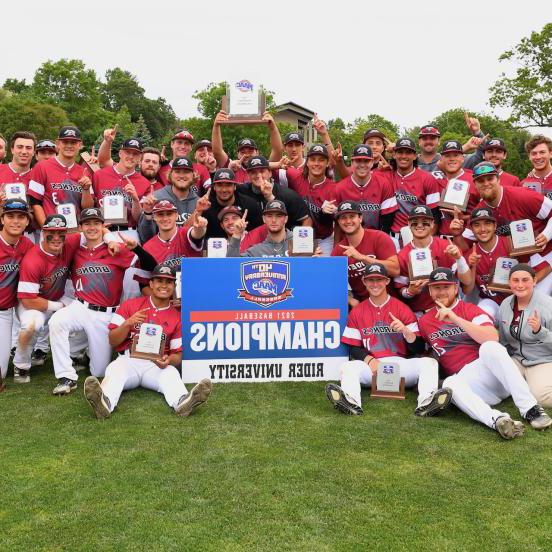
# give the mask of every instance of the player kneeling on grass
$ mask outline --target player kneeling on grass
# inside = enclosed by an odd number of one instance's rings
[[[401,377],[404,377],[406,386],[411,387],[418,384],[418,404],[414,414],[421,416],[432,416],[444,409],[450,402],[451,391],[446,388],[438,389],[438,364],[433,358],[406,358],[408,353],[422,353],[425,345],[419,334],[416,317],[408,306],[388,294],[387,285],[391,282],[386,269],[381,263],[372,263],[366,267],[363,281],[370,296],[351,310],[341,341],[350,346],[351,361],[345,363],[341,368],[341,386],[329,383],[326,387],[327,398],[334,404],[335,408],[346,414],[358,415],[363,413],[361,405],[361,384],[371,385],[373,377],[381,363],[395,363],[399,365]]]
[[[448,376],[442,384],[452,390],[452,403],[472,418],[496,430],[504,439],[512,439],[523,434],[524,426],[522,422],[513,420],[508,414],[492,408],[510,395],[521,414],[536,429],[544,429],[552,425],[552,421],[531,393],[527,383],[503,346],[498,343],[498,333],[490,316],[477,306],[458,299],[458,283],[450,268],[436,268],[430,275],[428,284],[431,296],[437,306],[424,314],[419,321],[420,332],[438,355],[441,367]]]
[[[202,379],[188,394],[176,367],[181,363],[182,342],[180,313],[171,303],[175,287],[176,271],[165,263],[155,266],[149,282],[152,296],[144,296],[125,301],[116,311],[109,326],[109,341],[119,354],[118,358],[107,366],[102,384],[94,375],[85,379],[84,394],[98,419],[108,418],[117,405],[122,391],[141,386],[164,394],[166,401],[178,415],[186,417],[191,414],[193,410],[206,401],[211,392],[211,380]],[[130,357],[131,344],[135,335],[139,335],[141,323],[162,325],[165,339],[163,357],[155,361]]]

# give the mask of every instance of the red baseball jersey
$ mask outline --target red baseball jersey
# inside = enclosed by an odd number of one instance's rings
[[[203,165],[199,163],[193,163],[192,165],[194,170],[199,176],[198,182],[192,184],[191,189],[197,194],[201,196],[204,192],[203,191],[204,187],[203,186],[206,181],[210,179],[210,174],[207,168]],[[157,177],[161,182],[164,186],[169,185],[168,176],[169,171],[172,167],[172,160],[167,165],[163,165],[159,170]]]
[[[486,287],[491,281],[491,276],[495,268],[497,259],[501,257],[509,257],[510,244],[507,238],[503,236],[497,236],[497,242],[491,251],[485,251],[477,242],[475,245],[477,254],[482,255],[476,266],[475,278],[479,291],[480,298],[488,298],[500,305],[506,295],[502,293],[490,290]],[[463,254],[467,262],[472,252],[472,247]]]
[[[365,229],[363,238],[356,248],[361,254],[366,255],[379,260],[385,260],[397,255],[396,248],[391,238],[382,231],[370,229]],[[362,261],[358,261],[348,257],[348,280],[355,297],[360,300],[365,300],[368,296],[368,292],[362,280],[366,266]],[[343,246],[349,245],[346,238],[333,247],[331,256],[344,256],[344,251]]]
[[[431,209],[437,206],[440,198],[440,191],[438,183],[435,177],[431,174],[415,167],[411,172],[404,176],[395,171],[382,171],[376,174],[384,176],[388,179],[394,192],[398,208],[391,230],[399,233],[401,228],[408,225],[408,214],[414,206],[421,204],[427,205]]]
[[[45,252],[40,244],[35,245],[24,257],[21,265],[17,296],[20,299],[41,297],[51,301],[57,301],[63,296],[66,282],[69,272],[69,267],[81,242],[81,234],[68,234],[63,249],[59,256]]]
[[[336,184],[335,188],[336,206],[345,201],[353,201],[358,202],[362,212],[363,222],[363,226],[367,228],[380,229],[380,216],[394,212],[398,209],[397,202],[391,182],[382,177],[382,173],[372,173],[369,181],[363,186],[358,185],[351,174]]]
[[[536,176],[532,170],[526,178],[521,181],[520,186],[530,188],[532,184],[538,184],[541,190],[540,194],[541,193],[550,199],[552,199],[552,171],[547,175],[543,177]]]
[[[512,186],[517,187],[521,186],[520,179],[516,176],[512,174],[508,173],[504,171],[500,171],[499,176],[499,178],[501,185],[506,186]],[[551,184],[552,186],[552,181]]]
[[[406,342],[402,333],[394,331],[388,326],[393,320],[389,314],[392,314],[407,326],[410,330],[419,336],[419,331],[416,317],[410,308],[396,298],[389,296],[386,302],[379,306],[374,305],[369,298],[353,308],[349,314],[346,327],[341,338],[342,343],[352,346],[364,347],[374,358],[381,358],[395,356],[406,358],[408,352]]]
[[[450,322],[439,321],[436,316],[437,310],[433,308],[422,316],[418,322],[421,335],[430,345],[436,353],[440,365],[445,375],[451,375],[457,373],[466,365],[479,358],[479,351],[480,345],[462,329],[458,326]],[[480,326],[493,326],[493,319],[478,306],[458,300],[452,309],[455,314],[464,319]]]
[[[447,240],[434,236],[429,246],[434,263],[434,267],[450,268],[455,271],[456,269],[456,260],[444,252],[449,243]],[[399,251],[398,256],[400,271],[400,275],[394,278],[395,287],[399,289],[409,285],[409,256],[411,251],[416,249],[412,242]],[[423,288],[421,293],[412,298],[404,299],[413,311],[417,312],[424,311],[434,306],[434,304],[429,294],[427,286]]]
[[[459,180],[469,182],[469,197],[466,212],[471,213],[481,199],[472,178],[472,171],[467,169],[462,169],[459,175],[450,179],[441,171],[435,171],[432,173],[435,177],[439,186],[439,193],[446,189],[449,182],[453,180]],[[450,214],[444,212],[439,231],[441,235],[450,235],[450,223],[454,217]]]
[[[263,224],[257,227],[250,231],[245,233],[240,245],[240,252],[244,252],[250,247],[264,241],[268,235],[268,230],[267,225]]]
[[[171,305],[163,308],[156,308],[150,296],[142,296],[133,299],[129,299],[119,306],[113,316],[109,325],[110,330],[120,327],[125,321],[138,311],[147,309],[145,323],[150,324],[157,324],[163,326],[163,333],[165,340],[164,354],[180,353],[182,349],[182,341],[180,312]],[[140,332],[141,323],[134,325],[128,336],[120,345],[115,348],[118,352],[123,352],[130,348],[133,337]]]
[[[321,208],[325,200],[326,201],[336,200],[335,190],[336,184],[327,177],[320,184],[311,185],[308,179],[303,176],[301,172],[296,169],[287,169],[289,187],[301,195],[306,203],[310,215],[313,221],[314,235],[315,238],[322,239],[329,237],[333,232],[334,222],[333,216],[323,213]]]
[[[116,256],[110,255],[107,244],[103,243],[91,250],[83,244],[77,250],[73,260],[71,275],[75,291],[75,296],[94,305],[109,307],[118,305],[121,296],[125,271],[137,261],[136,255],[124,247]]]
[[[17,291],[20,273],[20,266],[23,259],[27,252],[33,248],[34,244],[26,237],[21,237],[15,245],[8,244],[0,235],[0,309],[7,309],[13,307],[17,304]]]
[[[28,188],[28,195],[41,202],[46,216],[56,213],[56,206],[60,204],[67,203],[74,204],[78,218],[81,209],[82,187],[78,182],[84,175],[90,176],[88,172],[82,166],[75,163],[68,167],[66,167],[59,162],[56,156],[51,158],[37,163],[31,171],[30,180]],[[89,192],[93,194],[93,188]]]
[[[165,186],[165,184],[159,180],[157,178],[154,183],[151,182],[149,183],[153,185],[153,190],[154,192],[164,188]]]
[[[16,183],[24,183],[27,189],[30,181],[31,169],[28,170],[22,173],[18,173],[13,170],[11,166],[11,162],[6,164],[0,164],[0,185]]]
[[[114,165],[101,169],[94,173],[93,182],[96,197],[100,206],[103,206],[103,201],[106,196],[115,195],[123,195],[127,209],[127,219],[129,227],[136,227],[137,221],[134,220],[131,213],[133,198],[123,190],[128,183],[134,185],[139,199],[148,194],[151,186],[149,181],[139,173],[135,171],[127,175],[123,175],[117,171]]]
[[[170,265],[180,269],[180,261],[182,257],[202,257],[202,247],[195,245],[190,236],[192,228],[186,227],[180,227],[170,240],[166,241],[161,239],[158,234],[146,242],[142,247],[155,259],[157,263],[162,263],[166,262]]]

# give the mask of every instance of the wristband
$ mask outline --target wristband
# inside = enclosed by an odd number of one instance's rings
[[[401,289],[401,295],[406,298],[412,298],[413,296],[414,295],[410,294],[407,287],[405,287]]]
[[[463,274],[469,271],[470,269],[464,257],[460,257],[460,259],[458,259],[456,263],[458,272],[459,274]]]
[[[50,311],[57,311],[64,307],[63,303],[59,301],[49,301],[48,299],[47,304],[47,310]]]

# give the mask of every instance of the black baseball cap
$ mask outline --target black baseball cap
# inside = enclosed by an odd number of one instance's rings
[[[457,153],[463,153],[462,145],[459,141],[453,140],[447,140],[443,145],[441,149],[441,154],[454,152]]]
[[[292,142],[297,142],[303,144],[304,144],[304,139],[302,135],[300,133],[296,132],[292,132],[285,135],[283,143],[285,145]]]
[[[359,144],[354,147],[353,152],[351,158],[352,160],[359,159],[366,159],[370,160],[374,158],[373,153],[370,147],[363,144]]]
[[[137,151],[141,153],[144,146],[144,144],[142,140],[138,138],[130,138],[123,142],[123,143],[120,149],[125,150],[133,150]]]
[[[481,220],[489,220],[495,222],[497,221],[490,209],[483,207],[477,208],[473,210],[470,216],[470,224],[476,221]]]
[[[474,167],[472,176],[473,180],[475,180],[483,176],[492,175],[499,175],[498,171],[494,164],[487,162],[481,162]]]
[[[73,126],[65,126],[60,129],[58,136],[58,140],[81,140],[81,135],[80,131],[77,127]]]
[[[405,149],[413,151],[415,154],[416,150],[416,146],[413,140],[412,140],[408,137],[400,137],[396,142],[394,148],[394,150]]]
[[[182,156],[184,157],[179,157],[175,158],[172,162],[171,168],[174,169],[188,170],[193,171],[193,162],[187,157]]]
[[[222,168],[216,170],[214,174],[212,179],[212,183],[215,184],[219,182],[227,182],[237,184],[235,177],[234,171],[229,168]]]
[[[306,157],[310,157],[314,155],[320,155],[326,158],[327,159],[329,159],[329,154],[326,146],[322,144],[313,144],[309,149]]]
[[[425,125],[420,128],[419,135],[419,137],[427,136],[431,136],[440,137],[441,135],[437,127],[436,127],[432,125]]]
[[[357,214],[361,214],[359,203],[354,201],[343,201],[338,205],[337,210],[335,214],[336,219],[343,214],[353,213]]]
[[[249,138],[246,138],[239,141],[237,146],[237,150],[238,152],[243,148],[248,147],[256,149],[258,149],[256,144],[255,141]]]
[[[29,218],[30,216],[28,203],[24,201],[19,199],[10,199],[5,202],[2,206],[2,214],[10,212],[20,212],[26,214]]]
[[[377,137],[383,139],[381,140],[386,140],[387,138],[384,133],[379,130],[375,128],[370,128],[364,132],[363,139],[364,143],[368,138],[374,137]]]
[[[104,223],[104,218],[100,209],[95,207],[93,208],[86,208],[81,211],[79,219],[79,224],[87,220],[98,220]]]
[[[204,140],[201,140],[195,144],[195,150],[196,150],[202,147],[207,147],[211,149],[212,149],[212,145],[211,141],[207,139],[202,139]]]
[[[37,143],[36,150],[36,151],[47,150],[54,150],[55,152],[55,144],[53,141],[45,139],[46,140],[41,140]]]
[[[166,263],[162,263],[155,266],[155,267],[151,273],[150,280],[157,277],[162,278],[166,278],[176,280],[176,271],[175,267],[173,267]]]
[[[364,272],[363,279],[373,278],[389,278],[388,273],[386,268],[383,264],[379,263],[371,263],[366,265]]]
[[[276,199],[268,202],[263,211],[263,214],[271,213],[272,212],[281,213],[287,216],[287,210],[286,206],[284,202]]]
[[[415,205],[409,212],[408,216],[408,220],[416,218],[427,218],[434,219],[433,213],[430,208],[426,205]]]
[[[489,149],[499,149],[505,152],[507,151],[504,141],[500,139],[496,138],[492,138],[488,140],[484,144],[483,148],[483,152]]]
[[[457,284],[458,282],[453,272],[450,268],[446,268],[438,267],[431,272],[429,277],[429,281],[428,285],[439,284],[445,284],[450,283]]]
[[[63,215],[59,214],[53,214],[46,217],[45,221],[42,228],[43,230],[62,231],[67,231],[67,223],[66,219]]]
[[[246,170],[250,170],[262,168],[270,169],[269,162],[264,156],[254,156],[249,159],[246,164]]]

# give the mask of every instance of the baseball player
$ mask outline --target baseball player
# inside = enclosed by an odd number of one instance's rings
[[[287,169],[292,168],[301,171],[305,163],[304,150],[304,139],[300,132],[292,132],[285,135],[283,142],[285,156],[280,161],[280,167],[273,169],[272,176],[274,181],[283,187],[289,187],[287,176]]]
[[[213,153],[211,140],[203,139],[196,143],[194,149],[194,159],[197,164],[201,164],[206,168],[210,175],[215,172],[217,164]],[[211,184],[210,178],[203,182],[197,194],[202,195],[207,192]]]
[[[535,429],[544,429],[552,425],[552,420],[538,403],[530,391],[527,383],[503,346],[498,343],[498,334],[489,315],[475,305],[458,300],[458,283],[452,271],[447,268],[436,268],[430,275],[429,282],[430,294],[436,305],[422,316],[419,321],[420,332],[433,349],[446,376],[442,386],[452,390],[452,402],[461,410],[474,419],[497,431],[504,439],[512,439],[523,434],[524,428],[522,422],[514,421],[509,414],[492,408],[510,395],[521,414]]]
[[[73,255],[71,267],[71,276],[74,286],[76,299],[65,307],[53,313],[49,321],[51,347],[55,375],[58,381],[53,393],[57,395],[69,394],[76,388],[78,376],[72,364],[69,347],[69,335],[73,332],[84,331],[87,337],[90,361],[90,372],[96,376],[103,376],[105,368],[111,357],[111,348],[108,341],[108,324],[120,301],[125,271],[139,261],[142,269],[149,271],[156,266],[155,259],[143,250],[135,241],[125,238],[126,248],[114,255],[103,240],[104,222],[100,208],[89,208],[82,211],[79,220],[84,238]]]
[[[370,128],[365,131],[363,135],[363,144],[368,145],[372,150],[374,157],[374,163],[373,170],[386,170],[390,168],[390,166],[385,157],[385,151],[389,141],[385,134],[376,128]]]
[[[552,140],[544,135],[534,135],[525,145],[525,149],[533,168],[526,178],[522,180],[521,186],[528,187],[533,187],[537,185],[541,193],[552,199]]]
[[[421,150],[421,151],[418,155],[418,169],[431,173],[437,170],[437,164],[441,157],[438,152],[439,140],[441,135],[437,127],[433,125],[423,125],[420,129],[418,137],[418,144]]]
[[[498,172],[501,185],[506,186],[515,186],[519,187],[521,185],[518,177],[503,170],[502,166],[507,157],[507,150],[503,140],[496,138],[491,138],[485,142],[483,146],[483,160],[492,163],[496,168]]]
[[[102,383],[93,375],[85,380],[84,393],[96,417],[100,419],[109,417],[117,405],[122,391],[132,389],[140,386],[162,393],[170,407],[179,415],[185,417],[191,414],[198,406],[206,401],[211,392],[212,385],[210,379],[202,379],[188,394],[176,367],[181,363],[182,342],[180,314],[171,304],[176,278],[174,269],[165,265],[159,265],[154,268],[150,281],[151,296],[135,298],[125,302],[116,311],[109,325],[109,341],[119,354],[118,358],[108,365]],[[140,333],[142,323],[162,325],[164,340],[163,356],[155,361],[136,358],[132,357],[130,352],[132,340]]]
[[[163,188],[164,184],[158,179],[158,173],[160,168],[161,154],[157,148],[151,147],[144,147],[142,150],[142,157],[140,165],[140,174],[147,179],[154,192]]]
[[[35,157],[37,162],[49,159],[56,155],[56,147],[54,142],[46,139],[47,140],[41,140],[37,143],[35,151]]]
[[[394,243],[390,237],[382,231],[371,229],[363,229],[362,224],[362,212],[359,204],[353,201],[345,201],[339,204],[335,217],[338,226],[345,238],[332,249],[332,256],[348,256],[348,279],[352,294],[349,298],[349,304],[352,308],[368,297],[368,290],[364,284],[365,266],[374,263],[382,264],[386,269],[389,276],[394,277],[399,275],[399,264]]]
[[[372,171],[374,163],[374,154],[369,146],[361,144],[354,147],[351,159],[352,173],[338,183],[335,187],[335,196],[338,203],[345,201],[355,201],[362,211],[362,220],[364,228],[371,228],[389,233],[398,207],[393,187],[389,180],[383,177],[381,171],[377,172]]]
[[[408,222],[413,235],[412,241],[400,250],[398,256],[400,268],[400,275],[394,278],[395,287],[399,289],[401,295],[413,311],[420,313],[432,307],[433,303],[429,295],[427,287],[428,279],[410,279],[409,262],[411,251],[418,249],[429,248],[434,265],[447,267],[458,273],[461,283],[466,287],[470,286],[472,279],[471,271],[459,248],[450,241],[434,235],[435,226],[434,215],[427,205],[418,205],[411,209],[408,218]]]
[[[382,363],[397,363],[407,388],[418,384],[418,399],[415,414],[419,416],[431,416],[437,414],[449,404],[451,392],[446,388],[438,390],[438,365],[435,360],[427,357],[417,358],[406,358],[409,353],[421,353],[425,345],[419,334],[416,316],[404,303],[388,294],[387,286],[390,282],[386,269],[381,263],[373,263],[366,266],[363,281],[370,297],[361,303],[350,312],[341,341],[349,346],[352,360],[341,366],[341,385],[327,384],[325,393],[336,409],[346,414],[358,415],[363,413],[361,402],[361,383],[371,386],[372,378]]]
[[[42,226],[47,216],[57,213],[56,207],[63,204],[74,204],[78,216],[81,208],[93,207],[94,203],[92,181],[81,165],[76,164],[76,159],[82,146],[80,130],[72,126],[61,127],[56,143],[57,155],[51,158],[36,164],[31,171],[28,193],[30,203],[38,226]]]
[[[78,233],[67,235],[67,223],[64,215],[49,215],[44,222],[42,233],[43,241],[36,245],[26,254],[21,263],[17,297],[19,301],[17,313],[21,326],[14,358],[14,372],[25,382],[30,381],[30,374],[32,345],[38,332],[47,322],[53,313],[67,305],[73,300],[64,294],[64,292],[71,262],[79,246],[81,237]]]
[[[16,183],[23,183],[27,188],[29,184],[31,167],[35,149],[36,139],[33,133],[22,131],[18,131],[12,136],[10,142],[10,147],[12,155],[12,159],[9,163],[0,165],[0,185]]]
[[[19,271],[22,260],[28,251],[33,248],[33,243],[27,238],[22,235],[30,221],[29,206],[23,201],[14,199],[6,202],[2,205],[0,220],[1,225],[0,234],[0,334],[4,337],[0,341],[0,386],[6,377],[10,355],[11,342],[7,336],[11,336],[14,311],[17,301],[17,289],[19,277]],[[26,383],[26,374],[15,373],[14,378],[15,383]]]

